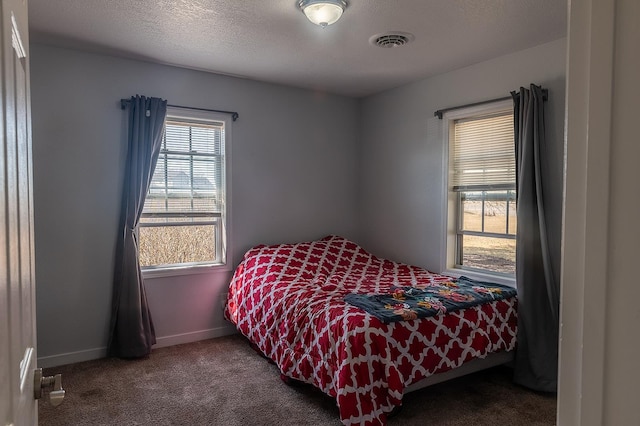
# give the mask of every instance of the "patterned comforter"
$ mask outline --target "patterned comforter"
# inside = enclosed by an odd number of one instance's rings
[[[312,384],[336,399],[342,422],[346,425],[385,425],[388,413],[401,404],[404,388],[428,376],[455,368],[475,358],[483,358],[493,352],[514,349],[516,337],[516,297],[511,297],[431,317],[386,323],[345,301],[344,297],[352,293],[369,294],[388,293],[392,287],[421,287],[449,282],[451,277],[435,274],[421,268],[375,257],[354,243],[341,237],[331,236],[318,241],[255,247],[247,252],[234,274],[229,290],[225,316],[269,358],[275,362],[285,376]]]

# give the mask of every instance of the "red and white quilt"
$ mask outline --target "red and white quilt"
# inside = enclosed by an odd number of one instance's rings
[[[318,241],[255,247],[247,252],[234,274],[229,290],[225,316],[269,358],[273,360],[285,376],[314,385],[336,399],[342,422],[346,425],[385,425],[388,413],[401,404],[404,388],[428,376],[455,368],[472,359],[486,357],[489,353],[514,349],[516,340],[516,298],[512,297],[462,310],[420,319],[384,323],[362,310],[345,302],[343,297],[352,293],[376,294],[394,286],[422,286],[452,279],[420,268],[375,257],[354,243],[341,237],[331,236]]]

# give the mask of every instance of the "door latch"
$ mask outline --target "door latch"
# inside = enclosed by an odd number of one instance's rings
[[[42,368],[38,368],[34,370],[34,399],[41,399],[43,390],[49,391],[49,400],[52,406],[57,406],[62,403],[65,395],[65,391],[62,387],[61,374],[57,374],[53,376],[49,376],[43,377]]]

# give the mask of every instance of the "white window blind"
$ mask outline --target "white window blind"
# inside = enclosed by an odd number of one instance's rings
[[[168,213],[185,216],[220,216],[224,207],[224,130],[223,124],[207,124],[171,121],[167,119],[162,148],[156,165],[147,199],[144,206],[143,215]]]
[[[513,114],[509,112],[480,117],[456,120],[454,124],[453,164],[452,190],[457,191],[468,189],[485,189],[498,188],[511,189],[515,188],[515,153],[513,127]]]

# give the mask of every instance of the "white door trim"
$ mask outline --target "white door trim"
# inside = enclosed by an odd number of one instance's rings
[[[559,375],[557,425],[601,425],[603,418],[604,358],[606,317],[605,306],[607,283],[608,221],[609,211],[609,155],[611,143],[612,83],[614,31],[614,0],[583,0],[569,2],[569,33],[567,69],[565,179],[563,229]]]

